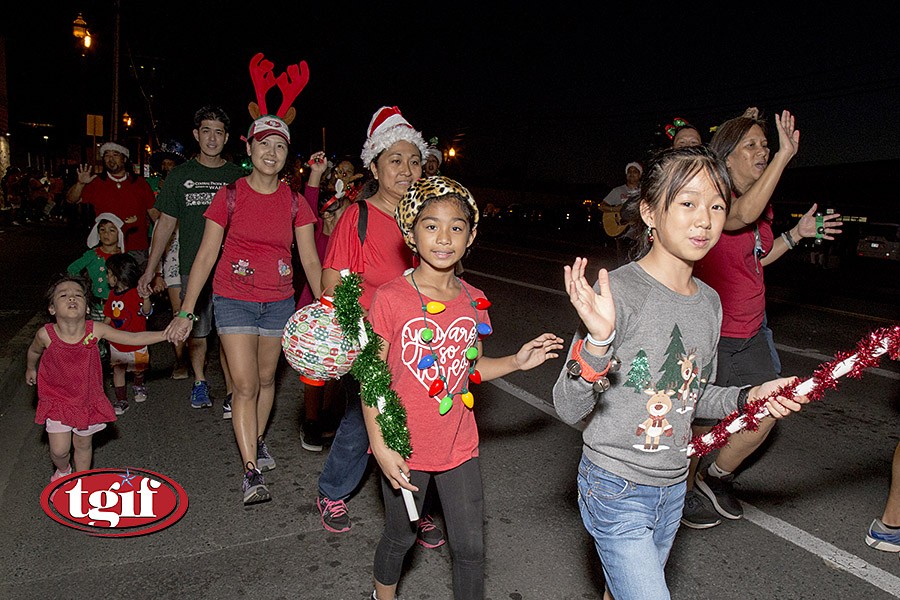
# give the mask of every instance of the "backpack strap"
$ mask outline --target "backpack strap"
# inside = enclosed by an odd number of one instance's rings
[[[365,240],[367,231],[368,211],[368,205],[367,201],[363,200],[359,202],[359,212],[358,225],[357,227],[360,244],[362,246]]]
[[[299,211],[299,207],[300,197],[298,192],[291,190],[292,199],[291,206],[291,228],[293,232],[293,224]]]
[[[235,208],[236,194],[236,183],[233,182],[226,185],[226,197],[227,217],[225,230],[227,230]]]

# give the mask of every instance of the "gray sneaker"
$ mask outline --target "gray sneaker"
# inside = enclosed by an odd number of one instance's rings
[[[689,490],[686,494],[684,507],[681,522],[685,526],[695,529],[705,529],[717,526],[721,523],[719,516],[713,509],[703,495],[699,494],[696,490]]]
[[[271,500],[271,495],[259,470],[253,467],[251,462],[246,465],[248,469],[244,476],[242,484],[243,502],[246,505],[264,502]]]
[[[138,403],[143,402],[147,400],[147,387],[143,385],[134,385],[133,387],[134,401]]]
[[[257,441],[257,456],[256,467],[262,472],[266,472],[274,469],[276,465],[275,459],[270,454],[266,444],[261,436]]]
[[[743,509],[740,503],[733,495],[734,474],[730,474],[720,478],[711,475],[707,472],[702,477],[698,472],[695,479],[695,489],[705,495],[712,503],[715,509],[721,516],[733,520],[741,519],[743,515]]]
[[[128,400],[124,400],[118,401],[113,403],[114,411],[116,415],[120,416],[124,414],[128,410],[129,406]]]

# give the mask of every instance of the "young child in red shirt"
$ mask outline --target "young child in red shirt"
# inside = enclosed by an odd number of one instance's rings
[[[106,423],[116,421],[116,415],[103,390],[103,376],[98,341],[106,339],[113,343],[146,345],[166,340],[164,332],[134,332],[121,331],[103,323],[88,320],[89,283],[81,277],[63,274],[52,282],[47,292],[48,310],[54,321],[38,330],[27,352],[26,384],[38,386],[38,405],[34,422],[45,425],[48,435],[51,458],[56,470],[51,477],[51,482],[72,472],[72,459],[76,471],[90,470],[92,459],[92,435],[106,427]],[[71,451],[74,445],[74,458]]]
[[[482,357],[481,337],[491,331],[483,292],[458,278],[456,274],[460,261],[475,238],[479,211],[469,191],[452,179],[436,176],[416,180],[398,204],[395,215],[406,243],[420,258],[419,266],[377,288],[369,315],[374,331],[382,340],[381,358],[387,362],[393,386],[405,409],[413,454],[407,460],[386,445],[376,419],[378,408],[363,406],[371,449],[383,473],[381,481],[387,521],[375,554],[374,565],[375,599],[394,599],[406,553],[416,541],[416,524],[409,519],[399,488],[411,490],[419,511],[432,478],[442,503],[449,542],[453,550],[453,590],[456,599],[477,600],[484,596],[483,491],[479,463],[478,433],[472,409],[471,383],[498,378],[517,370],[529,370],[558,355],[564,340],[548,332],[526,343],[516,354],[498,358]]]
[[[138,332],[146,331],[148,318],[152,313],[152,304],[149,297],[141,297],[137,290],[137,283],[142,271],[136,260],[129,254],[116,254],[109,257],[106,262],[106,271],[110,290],[104,308],[105,323],[123,331]],[[149,366],[149,349],[145,346],[111,342],[110,347],[110,361],[113,371],[113,381],[115,392],[114,408],[117,415],[122,415],[129,407],[126,387],[126,371],[132,371],[134,376],[133,385],[134,401],[139,403],[147,400],[147,390],[144,379],[144,373]]]

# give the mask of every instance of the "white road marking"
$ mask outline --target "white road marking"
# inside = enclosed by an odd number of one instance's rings
[[[780,351],[802,356],[816,359],[825,362],[833,361],[835,357],[822,354],[813,349],[802,349],[776,343],[775,346]],[[895,380],[900,380],[900,373],[894,372],[884,369],[876,367],[871,367],[864,372],[867,374],[873,374]]]
[[[525,283],[517,280],[502,277],[478,271],[472,270],[467,268],[465,271],[467,273],[513,285],[541,291],[562,296],[568,296],[568,294],[563,290]]]
[[[517,398],[550,416],[558,420],[560,420],[552,404],[549,404],[539,397],[534,395],[520,387],[507,381],[502,378],[498,378],[486,382],[495,386],[505,392]],[[582,432],[585,426],[584,421],[580,421],[572,426]]]
[[[788,523],[766,513],[747,503],[742,502],[744,509],[744,519],[816,556],[832,566],[858,578],[895,596],[900,598],[900,579],[860,558],[810,534]],[[559,419],[552,405],[535,395],[501,378],[487,382],[550,416]],[[583,420],[572,427],[582,431],[586,425]]]
[[[744,518],[771,533],[819,557],[827,563],[895,596],[900,598],[900,579],[854,555],[843,550],[779,519],[763,512],[749,504],[741,502],[744,508]]]

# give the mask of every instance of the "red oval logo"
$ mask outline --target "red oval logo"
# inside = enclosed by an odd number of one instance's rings
[[[100,537],[131,537],[154,533],[175,524],[188,510],[188,498],[184,489],[173,480],[163,475],[147,470],[129,467],[124,469],[99,469],[77,472],[53,482],[44,489],[40,497],[42,509],[52,519],[68,527]]]

